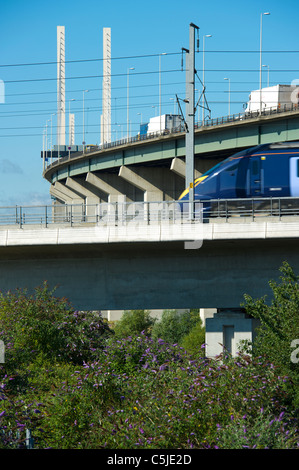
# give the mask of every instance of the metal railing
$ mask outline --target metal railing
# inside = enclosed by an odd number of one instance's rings
[[[170,130],[142,135],[139,134],[133,137],[125,138],[101,145],[97,145],[89,147],[85,147],[84,154],[82,151],[74,152],[69,152],[69,156],[64,156],[48,164],[45,169],[47,170],[61,163],[96,152],[107,149],[111,149],[138,142],[151,140],[162,136],[180,133],[185,133],[185,128],[183,122],[180,126],[171,128]],[[195,130],[206,127],[211,127],[229,123],[254,119],[260,116],[268,116],[278,114],[289,111],[294,112],[299,112],[299,104],[289,104],[278,107],[272,107],[263,109],[261,113],[257,111],[238,113],[221,117],[213,118],[207,118],[204,120],[197,121],[194,126]]]
[[[87,205],[83,204],[48,206],[18,206],[0,207],[0,227],[17,227],[21,228],[32,225],[38,225],[44,227],[54,226],[58,224],[73,226],[92,224],[111,226],[127,225],[135,223],[148,225],[164,223],[179,224],[190,223],[189,202],[165,201],[163,202],[137,202],[125,203],[121,202]],[[192,222],[204,222],[231,221],[237,217],[257,221],[264,217],[272,217],[278,220],[284,217],[299,216],[299,198],[284,197],[280,198],[275,197],[271,198],[218,199],[206,201],[195,201]]]

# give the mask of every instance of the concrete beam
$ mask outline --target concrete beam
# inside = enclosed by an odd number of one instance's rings
[[[183,242],[159,243],[122,243],[98,244],[95,236],[95,242],[88,245],[80,243],[66,245],[62,244],[26,246],[4,246],[0,247],[0,287],[2,292],[19,288],[33,289],[47,279],[50,287],[58,285],[57,295],[68,297],[75,307],[82,310],[113,310],[181,308],[239,308],[244,299],[244,292],[256,299],[267,295],[267,303],[271,300],[270,279],[278,280],[280,275],[279,268],[285,260],[292,265],[295,272],[299,272],[299,262],[298,239],[286,240],[253,240],[206,242],[199,250],[185,250]],[[26,235],[25,229],[22,236]]]
[[[100,198],[91,191],[85,187],[77,181],[72,178],[68,177],[66,181],[66,186],[70,188],[76,192],[80,194],[85,198],[86,209],[86,215],[89,216],[94,216],[97,212],[97,206],[100,202]]]
[[[172,200],[177,199],[181,193],[185,189],[183,180],[166,167],[152,167],[142,166],[131,168],[122,165],[119,172],[119,176],[125,179],[137,187],[144,192],[144,201],[148,202]]]
[[[185,178],[186,172],[186,166],[185,162],[180,159],[176,157],[172,160],[170,169],[175,173],[184,178]],[[199,172],[199,171],[195,169],[194,172],[195,179],[200,177],[203,174]]]
[[[107,182],[102,178],[90,172],[88,172],[86,176],[86,182],[93,186],[97,188],[101,191],[107,194],[108,194],[108,202],[116,202],[120,200],[125,198],[125,195],[113,185]]]
[[[143,177],[141,176],[135,171],[125,166],[121,166],[119,172],[119,176],[137,187],[143,191],[144,191],[144,202],[155,201],[163,201],[163,192],[153,184],[148,181]]]
[[[66,202],[73,204],[83,204],[84,202],[84,198],[65,186],[65,185],[57,181],[54,185],[54,189],[56,190],[62,195],[66,198]]]
[[[50,191],[49,191],[51,196],[52,196],[56,199],[66,204],[71,204],[72,199],[64,194],[57,190],[54,185],[51,185],[50,187]]]
[[[82,185],[81,183],[70,177],[68,177],[66,181],[66,186],[70,188],[81,195],[85,198],[87,203],[89,202],[87,201],[92,201],[95,203],[99,203],[100,201],[99,197],[93,193],[93,192]]]

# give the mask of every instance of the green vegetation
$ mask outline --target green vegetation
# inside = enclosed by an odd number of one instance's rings
[[[130,311],[125,311],[122,316],[120,320],[116,324],[114,330],[117,337],[126,337],[130,335],[139,335],[143,330],[146,334],[150,334],[152,328],[156,320],[150,316],[150,312],[146,310],[132,310]]]
[[[34,448],[73,449],[130,448],[173,449],[210,448],[260,448],[283,449],[298,448],[297,413],[298,364],[291,361],[291,340],[299,338],[298,323],[298,280],[288,265],[283,265],[281,283],[271,283],[275,298],[270,306],[264,299],[254,300],[245,295],[245,307],[249,313],[261,320],[262,326],[254,349],[248,344],[236,358],[228,356],[208,360],[204,354],[204,330],[197,310],[183,312],[165,311],[160,320],[153,320],[147,311],[127,311],[112,330],[100,316],[93,313],[74,311],[65,299],[59,299],[43,284],[32,296],[22,291],[0,295],[0,339],[5,343],[5,363],[0,365],[0,448],[24,448],[25,429],[30,429],[34,438]]]
[[[277,372],[290,378],[290,385],[289,392],[292,398],[294,407],[299,409],[299,363],[291,359],[294,348],[292,344],[294,340],[299,339],[299,276],[295,275],[291,267],[288,263],[284,263],[280,269],[281,273],[280,282],[270,281],[269,283],[274,297],[269,305],[265,297],[254,301],[250,296],[245,295],[245,305],[247,313],[260,320],[261,325],[257,339],[252,350],[254,355],[263,357],[274,364]],[[298,340],[297,347],[299,346]]]

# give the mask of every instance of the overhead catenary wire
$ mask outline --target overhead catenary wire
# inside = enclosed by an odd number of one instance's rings
[[[0,68],[19,67],[37,66],[46,65],[57,65],[57,61],[48,61],[44,62],[19,63],[9,64],[0,64]],[[215,53],[229,53],[254,54],[258,54],[261,52],[258,50],[206,50],[204,54]],[[115,57],[111,58],[111,61],[116,60],[140,59],[143,58],[158,57],[161,53],[154,53],[152,54],[148,54],[125,56]],[[77,59],[65,60],[65,64],[79,63],[90,62],[96,62],[103,61],[103,58],[90,58],[88,59]],[[274,53],[276,54],[283,53],[281,54],[290,53],[299,53],[299,50],[264,50],[263,53],[266,54],[270,54]],[[181,55],[181,52],[167,52],[166,55]],[[202,53],[202,49],[200,49],[194,53],[198,54]]]
[[[51,114],[55,115],[57,111],[56,107],[52,110],[46,108],[52,103],[56,103],[56,99],[52,101],[43,101],[7,102],[1,104],[5,106],[6,111],[0,106],[0,118],[29,117],[48,116]],[[18,84],[52,82],[57,81],[57,77],[45,76],[46,77],[26,78],[21,78],[14,80],[4,80],[8,84]],[[210,68],[205,70],[206,72],[221,73],[228,73],[232,72],[241,73],[258,73],[258,68]],[[52,94],[56,95],[57,91],[50,91],[46,90],[41,92],[8,93],[5,97],[30,96]],[[159,106],[153,100],[150,105],[143,100],[137,104],[130,103],[130,109],[148,109]],[[21,64],[0,64],[3,69],[7,67],[45,65],[57,65],[55,61]],[[102,79],[104,74],[87,75],[75,76],[69,75],[66,80]],[[158,74],[159,70],[148,70],[131,72],[131,75],[144,77],[149,76],[154,76]],[[114,58],[110,60],[148,58],[158,57],[161,54],[146,54],[144,55],[138,55]],[[260,51],[216,50],[208,50],[204,53],[257,53]],[[150,84],[130,84],[130,90],[152,87],[158,86],[152,79]],[[112,110],[116,112],[125,110],[125,105],[113,105],[114,99],[120,101],[126,98],[123,96],[118,96],[112,99]],[[45,127],[37,126],[15,126],[14,128],[8,127],[2,127],[2,130],[40,129]],[[79,59],[66,61],[66,63],[79,63],[101,61],[105,59]],[[148,94],[139,95],[131,94],[131,101],[143,98],[157,98],[157,94],[152,95]],[[271,73],[297,73],[299,70],[295,69],[277,69],[271,69]],[[185,81],[174,81],[171,83],[165,80],[163,87],[170,86],[185,85]],[[98,113],[103,109],[99,106],[87,106],[86,110],[90,113]],[[172,73],[182,73],[180,68],[174,68],[160,71],[164,75]],[[174,96],[174,93],[163,93],[163,108],[167,107],[174,106],[168,102],[164,101],[167,96]],[[253,86],[248,90],[231,90],[229,94],[244,94],[248,95]],[[207,89],[208,94],[221,93],[227,95],[229,91],[225,90]],[[236,76],[236,80],[232,79],[232,83],[245,85],[246,84],[253,84],[255,80],[247,81],[239,81]],[[209,104],[220,105],[226,104],[227,101],[209,99]],[[42,104],[46,105],[44,109],[29,109],[29,105]],[[82,93],[82,88],[75,90],[67,90],[67,95],[70,96],[75,93]],[[293,53],[298,53],[299,51],[264,51],[264,53],[282,53],[286,52]],[[72,113],[81,114],[83,109],[72,106]],[[245,100],[230,100],[231,104],[243,105]],[[28,106],[27,110],[16,109],[12,110],[9,106]],[[119,77],[126,77],[127,73],[121,73],[111,74],[112,78]],[[85,98],[86,103],[100,101],[100,98]],[[211,84],[224,84],[219,80],[206,81],[206,85]],[[102,88],[89,87],[89,91],[101,92]],[[125,85],[124,86],[112,87],[113,91],[125,89]],[[168,55],[180,55],[180,51],[171,53],[165,53]],[[120,125],[123,123],[114,121],[113,125]],[[81,98],[73,100],[79,103],[83,100]],[[11,134],[10,137],[21,136],[20,134]],[[80,125],[76,124],[76,128],[80,130]],[[198,74],[203,70],[197,69]],[[177,88],[176,92],[181,93]],[[7,136],[0,134],[0,137]]]
[[[260,71],[257,69],[229,69],[225,68],[223,69],[205,69],[206,72],[211,72],[216,73],[220,72],[225,73],[257,73]],[[47,78],[36,78],[13,80],[5,80],[5,83],[10,84],[15,83],[38,82],[53,81],[57,81],[57,77],[49,77]],[[82,76],[73,76],[65,77],[65,80],[94,79],[104,78],[104,75],[84,75]],[[271,73],[299,73],[299,69],[271,69]],[[159,74],[159,71],[148,71],[144,72],[132,72],[131,75],[139,76],[142,75],[148,75]],[[168,73],[181,72],[181,69],[174,69],[170,70],[164,70],[163,73]],[[127,75],[126,73],[120,73],[116,74],[111,74],[111,77],[123,77]],[[201,68],[196,70],[199,72],[202,72]]]

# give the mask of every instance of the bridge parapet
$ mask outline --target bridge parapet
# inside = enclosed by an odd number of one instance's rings
[[[169,242],[173,241],[192,242],[186,248],[200,248],[203,241],[224,240],[243,240],[299,238],[299,198],[276,198],[278,199],[228,200],[215,201],[215,206],[211,210],[212,202],[207,210],[201,202],[195,205],[196,217],[190,221],[188,210],[177,201],[168,202],[104,203],[90,205],[87,210],[84,204],[59,206],[59,211],[55,212],[52,206],[43,206],[0,208],[0,246],[86,244],[92,244],[152,242]]]

